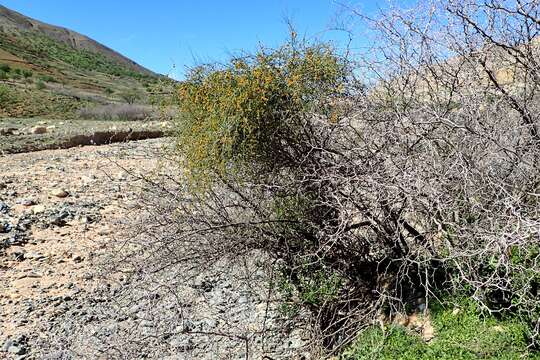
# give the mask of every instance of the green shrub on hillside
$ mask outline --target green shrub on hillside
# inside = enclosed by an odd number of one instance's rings
[[[4,107],[8,106],[16,102],[17,102],[18,98],[16,94],[9,88],[11,87],[1,84],[0,85],[0,104]]]
[[[26,78],[29,78],[33,76],[33,72],[30,70],[26,70],[26,69],[22,71],[22,75]]]
[[[129,89],[120,93],[119,95],[125,102],[129,104],[133,104],[138,101],[142,99],[143,97],[141,93],[135,89]]]
[[[0,71],[2,71],[6,73],[9,73],[11,70],[11,68],[9,64],[2,63],[1,65],[0,63]]]
[[[57,82],[57,81],[53,76],[49,75],[40,75],[39,77],[40,81],[45,82]]]

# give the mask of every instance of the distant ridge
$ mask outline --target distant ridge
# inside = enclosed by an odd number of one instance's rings
[[[128,58],[104,45],[84,35],[63,27],[51,25],[31,18],[0,5],[0,32],[17,31],[33,31],[65,44],[77,50],[85,50],[100,54],[117,63],[127,67],[132,70],[143,74],[156,76],[157,74]]]

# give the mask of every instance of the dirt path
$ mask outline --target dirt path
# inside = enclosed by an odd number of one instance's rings
[[[304,343],[301,332],[284,333],[280,326],[275,334],[270,331],[274,324],[284,324],[278,315],[254,288],[265,291],[265,275],[255,270],[249,270],[254,280],[241,285],[230,276],[245,271],[228,263],[219,264],[195,275],[191,284],[181,280],[186,268],[169,269],[164,274],[138,275],[139,281],[106,279],[96,276],[97,264],[107,253],[122,231],[137,215],[130,212],[139,199],[140,181],[132,175],[148,173],[158,164],[158,152],[167,139],[155,139],[135,142],[18,154],[0,157],[0,347],[0,358],[17,359],[124,359],[129,358],[214,359],[261,358],[266,355],[273,359],[294,358]]]

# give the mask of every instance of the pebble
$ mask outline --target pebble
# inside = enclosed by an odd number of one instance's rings
[[[11,345],[7,350],[8,353],[12,353],[18,355],[22,355],[26,353],[26,349],[24,347],[15,345]]]
[[[9,206],[5,203],[1,201],[0,202],[0,213],[7,213],[9,210]],[[1,186],[0,188],[1,190]]]
[[[44,212],[46,210],[45,206],[40,204],[41,205],[36,205],[32,207],[31,211],[33,212],[31,213],[38,214]]]
[[[44,255],[40,253],[34,252],[28,252],[23,256],[27,259],[38,260],[46,259],[47,257]]]
[[[21,199],[17,202],[20,204],[24,206],[31,206],[35,205],[35,201],[31,199]]]
[[[62,189],[54,189],[52,190],[51,190],[50,194],[56,197],[60,198],[64,198],[70,195],[69,194],[67,191],[66,191]]]
[[[2,351],[5,352],[7,352],[9,348],[15,344],[14,340],[11,339],[7,339],[4,343],[2,347]]]
[[[191,350],[194,348],[194,344],[192,340],[190,338],[184,337],[175,337],[169,342],[170,346],[175,348],[183,352]]]

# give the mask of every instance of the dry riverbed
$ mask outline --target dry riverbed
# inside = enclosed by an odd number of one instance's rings
[[[104,275],[101,265],[110,256],[111,244],[122,241],[123,233],[138,216],[136,212],[142,183],[137,174],[147,173],[157,166],[159,150],[166,140],[156,139],[99,146],[90,146],[0,156],[0,358],[15,359],[115,359],[138,358],[198,359],[249,358],[302,358],[307,337],[295,327],[283,332],[286,321],[264,296],[268,276],[257,268],[250,272],[252,281],[242,285],[231,277],[245,271],[230,264],[218,264],[195,274],[192,282],[180,281],[184,268],[171,269],[165,274],[128,276]]]

